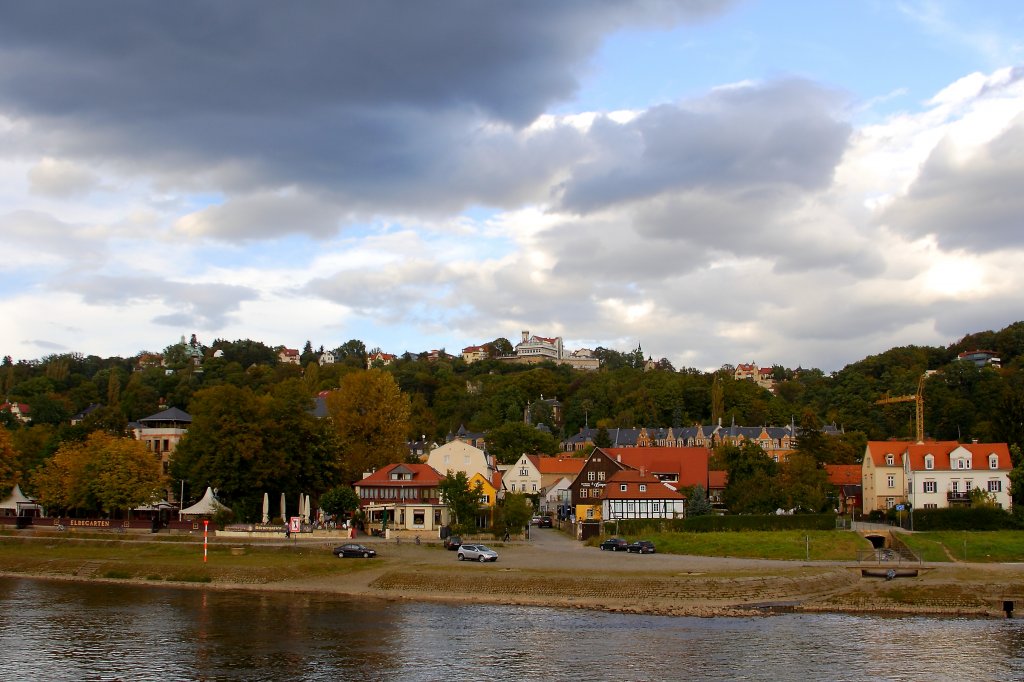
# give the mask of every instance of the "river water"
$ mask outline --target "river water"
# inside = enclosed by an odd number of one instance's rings
[[[539,608],[370,601],[312,595],[173,589],[159,587],[0,579],[0,676],[4,680],[476,680],[822,680],[1024,680],[1024,620],[886,617],[789,614],[760,618],[693,618],[637,616]]]

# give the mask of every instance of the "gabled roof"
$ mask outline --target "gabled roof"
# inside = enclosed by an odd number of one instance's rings
[[[396,463],[381,468],[355,483],[362,487],[370,485],[381,487],[437,486],[444,476],[428,464]],[[412,478],[408,480],[395,480],[390,477],[392,473],[412,473]]]
[[[708,488],[723,489],[727,486],[728,472],[724,470],[710,470],[708,473]]]
[[[18,510],[19,506],[31,505],[34,501],[26,497],[22,492],[18,483],[16,483],[8,496],[4,500],[0,501],[0,509]]]
[[[861,485],[862,468],[861,465],[824,465],[828,476],[829,483],[836,486],[849,485]]]
[[[709,450],[701,447],[647,447],[645,448],[606,448],[602,449],[608,456],[633,469],[642,470],[647,473],[664,475],[673,474],[678,476],[678,485],[685,486],[699,485],[708,488],[708,470]]]
[[[911,441],[869,441],[867,444],[865,458],[869,457],[874,465],[878,467],[891,466],[901,466],[900,458],[902,454],[907,448],[913,444]],[[894,465],[887,465],[885,459],[888,453],[894,456]]]
[[[687,498],[685,496],[661,482],[656,476],[649,474],[641,474],[638,470],[624,469],[614,473],[607,481],[601,495],[602,499],[654,499],[663,500],[667,499],[682,500]],[[621,489],[623,485],[627,486],[625,492]],[[645,490],[639,489],[642,484]]]

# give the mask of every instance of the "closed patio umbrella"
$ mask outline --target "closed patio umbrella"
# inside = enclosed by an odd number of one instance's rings
[[[263,498],[262,519],[262,523],[266,524],[269,523],[269,498],[268,493],[265,492]]]

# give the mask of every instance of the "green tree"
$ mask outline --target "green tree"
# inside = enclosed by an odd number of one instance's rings
[[[522,493],[507,493],[498,507],[495,523],[495,531],[510,532],[526,528],[535,512],[535,508],[531,499]]]
[[[472,531],[474,527],[476,514],[479,508],[482,494],[482,483],[478,482],[475,486],[471,487],[466,473],[461,471],[455,472],[448,470],[446,477],[439,483],[439,491],[442,499],[450,511],[452,521],[451,524],[456,531],[462,533]]]
[[[360,505],[360,499],[351,486],[345,485],[332,488],[321,495],[319,501],[319,508],[323,510],[327,514],[339,517],[358,509]]]
[[[686,513],[688,517],[693,517],[709,515],[714,511],[711,503],[708,499],[705,489],[701,484],[695,484],[687,496]]]
[[[604,425],[600,425],[597,430],[594,437],[594,445],[597,447],[604,448],[611,447],[612,443],[608,429]]]
[[[782,501],[777,489],[778,465],[755,443],[749,441],[740,446],[722,446],[715,455],[724,463],[728,476],[728,483],[723,495],[724,502],[729,510],[734,513],[752,513],[759,514],[770,513],[776,510]]]
[[[831,488],[826,472],[812,454],[799,451],[790,454],[782,466],[779,481],[783,505],[787,509],[795,509],[807,512],[822,512],[827,506],[829,501],[828,494]]]
[[[400,390],[392,375],[381,369],[373,369],[350,373],[343,378],[340,389],[327,396],[327,409],[337,434],[344,481],[358,481],[364,472],[406,459],[410,412],[410,401]]]
[[[1013,467],[1009,473],[1010,485],[1010,493],[1014,510],[1024,506],[1024,454],[1020,445],[1015,443],[1009,446]]]
[[[495,456],[500,464],[511,464],[524,454],[543,454],[552,455],[557,454],[559,447],[558,441],[550,432],[532,427],[522,422],[507,422],[487,433],[488,451]]]

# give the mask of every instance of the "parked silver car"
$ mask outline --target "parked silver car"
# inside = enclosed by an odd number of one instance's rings
[[[476,560],[480,562],[485,562],[487,561],[496,562],[498,558],[497,553],[484,545],[476,544],[462,544],[458,550],[458,558],[460,561],[469,560]]]

